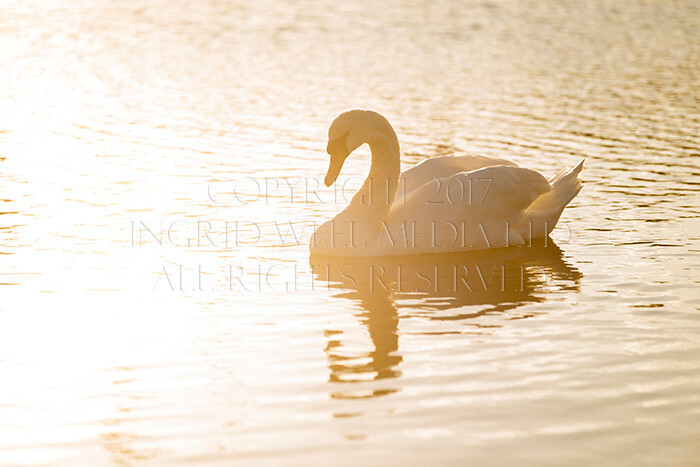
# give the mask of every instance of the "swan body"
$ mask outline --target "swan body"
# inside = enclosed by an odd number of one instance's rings
[[[330,155],[330,164],[325,180],[327,187],[334,183],[347,157],[362,144],[368,143],[372,153],[370,173],[347,207],[332,219],[318,227],[310,239],[310,253],[331,256],[374,256],[453,252],[525,245],[535,239],[546,237],[553,229],[566,205],[577,195],[581,188],[580,174],[584,161],[574,167],[563,169],[549,181],[537,171],[520,167],[512,161],[476,155],[442,156],[428,159],[401,173],[399,143],[393,128],[381,114],[370,110],[354,109],[343,112],[335,118],[330,127],[327,151]]]

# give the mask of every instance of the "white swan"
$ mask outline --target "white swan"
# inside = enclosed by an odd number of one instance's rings
[[[443,156],[426,159],[400,175],[400,150],[396,134],[387,119],[375,111],[354,108],[338,115],[330,125],[327,151],[330,155],[330,165],[325,178],[326,187],[334,183],[348,155],[364,143],[369,143],[372,157],[369,176],[344,210],[316,230],[309,241],[311,254],[334,256],[370,256],[439,253],[525,245],[533,239],[543,238],[551,232],[565,207],[580,191],[583,160],[576,167],[564,169],[548,181],[538,172],[518,166],[511,161],[476,155],[462,156]]]

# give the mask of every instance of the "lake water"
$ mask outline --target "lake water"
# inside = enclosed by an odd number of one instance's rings
[[[436,465],[699,465],[700,447],[700,5],[694,1],[389,1],[385,2],[165,0],[135,1],[9,0],[0,5],[0,465]],[[398,132],[406,168],[433,155],[477,153],[509,159],[548,175],[585,157],[584,189],[565,211],[548,245],[458,255],[358,261],[309,259],[307,242],[312,228],[338,212],[369,170],[366,148],[348,160],[339,181],[346,191],[316,187],[327,167],[326,132],[333,115],[352,106],[382,111]]]

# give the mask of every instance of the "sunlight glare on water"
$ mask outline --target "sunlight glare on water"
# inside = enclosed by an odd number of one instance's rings
[[[618,465],[696,465],[700,456],[700,255],[700,113],[700,6],[694,1],[636,1],[352,2],[308,1],[9,1],[0,5],[0,109],[0,465],[293,464]],[[547,245],[454,255],[358,261],[309,258],[308,239],[314,227],[341,210],[367,173],[370,153],[364,148],[347,161],[337,186],[325,189],[327,127],[336,113],[351,107],[373,108],[386,115],[398,133],[405,168],[432,156],[476,153],[509,159],[550,176],[585,157],[584,190],[571,202]]]

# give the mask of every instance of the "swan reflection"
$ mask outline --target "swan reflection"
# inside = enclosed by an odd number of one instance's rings
[[[337,258],[311,255],[310,262],[315,279],[338,291],[335,297],[349,300],[362,310],[354,315],[367,330],[371,341],[370,350],[362,352],[344,342],[344,332],[337,329],[328,329],[324,332],[328,340],[325,350],[330,371],[329,383],[345,383],[330,392],[333,398],[359,398],[374,397],[396,392],[395,388],[373,384],[352,384],[396,378],[402,374],[399,368],[402,358],[399,352],[398,328],[400,318],[419,316],[432,321],[461,322],[446,332],[461,333],[465,322],[480,328],[479,317],[507,312],[511,319],[530,317],[535,313],[511,316],[512,311],[529,303],[543,302],[559,291],[578,291],[582,273],[564,261],[561,249],[549,238],[529,247],[509,248],[452,254],[424,255],[366,258]]]

